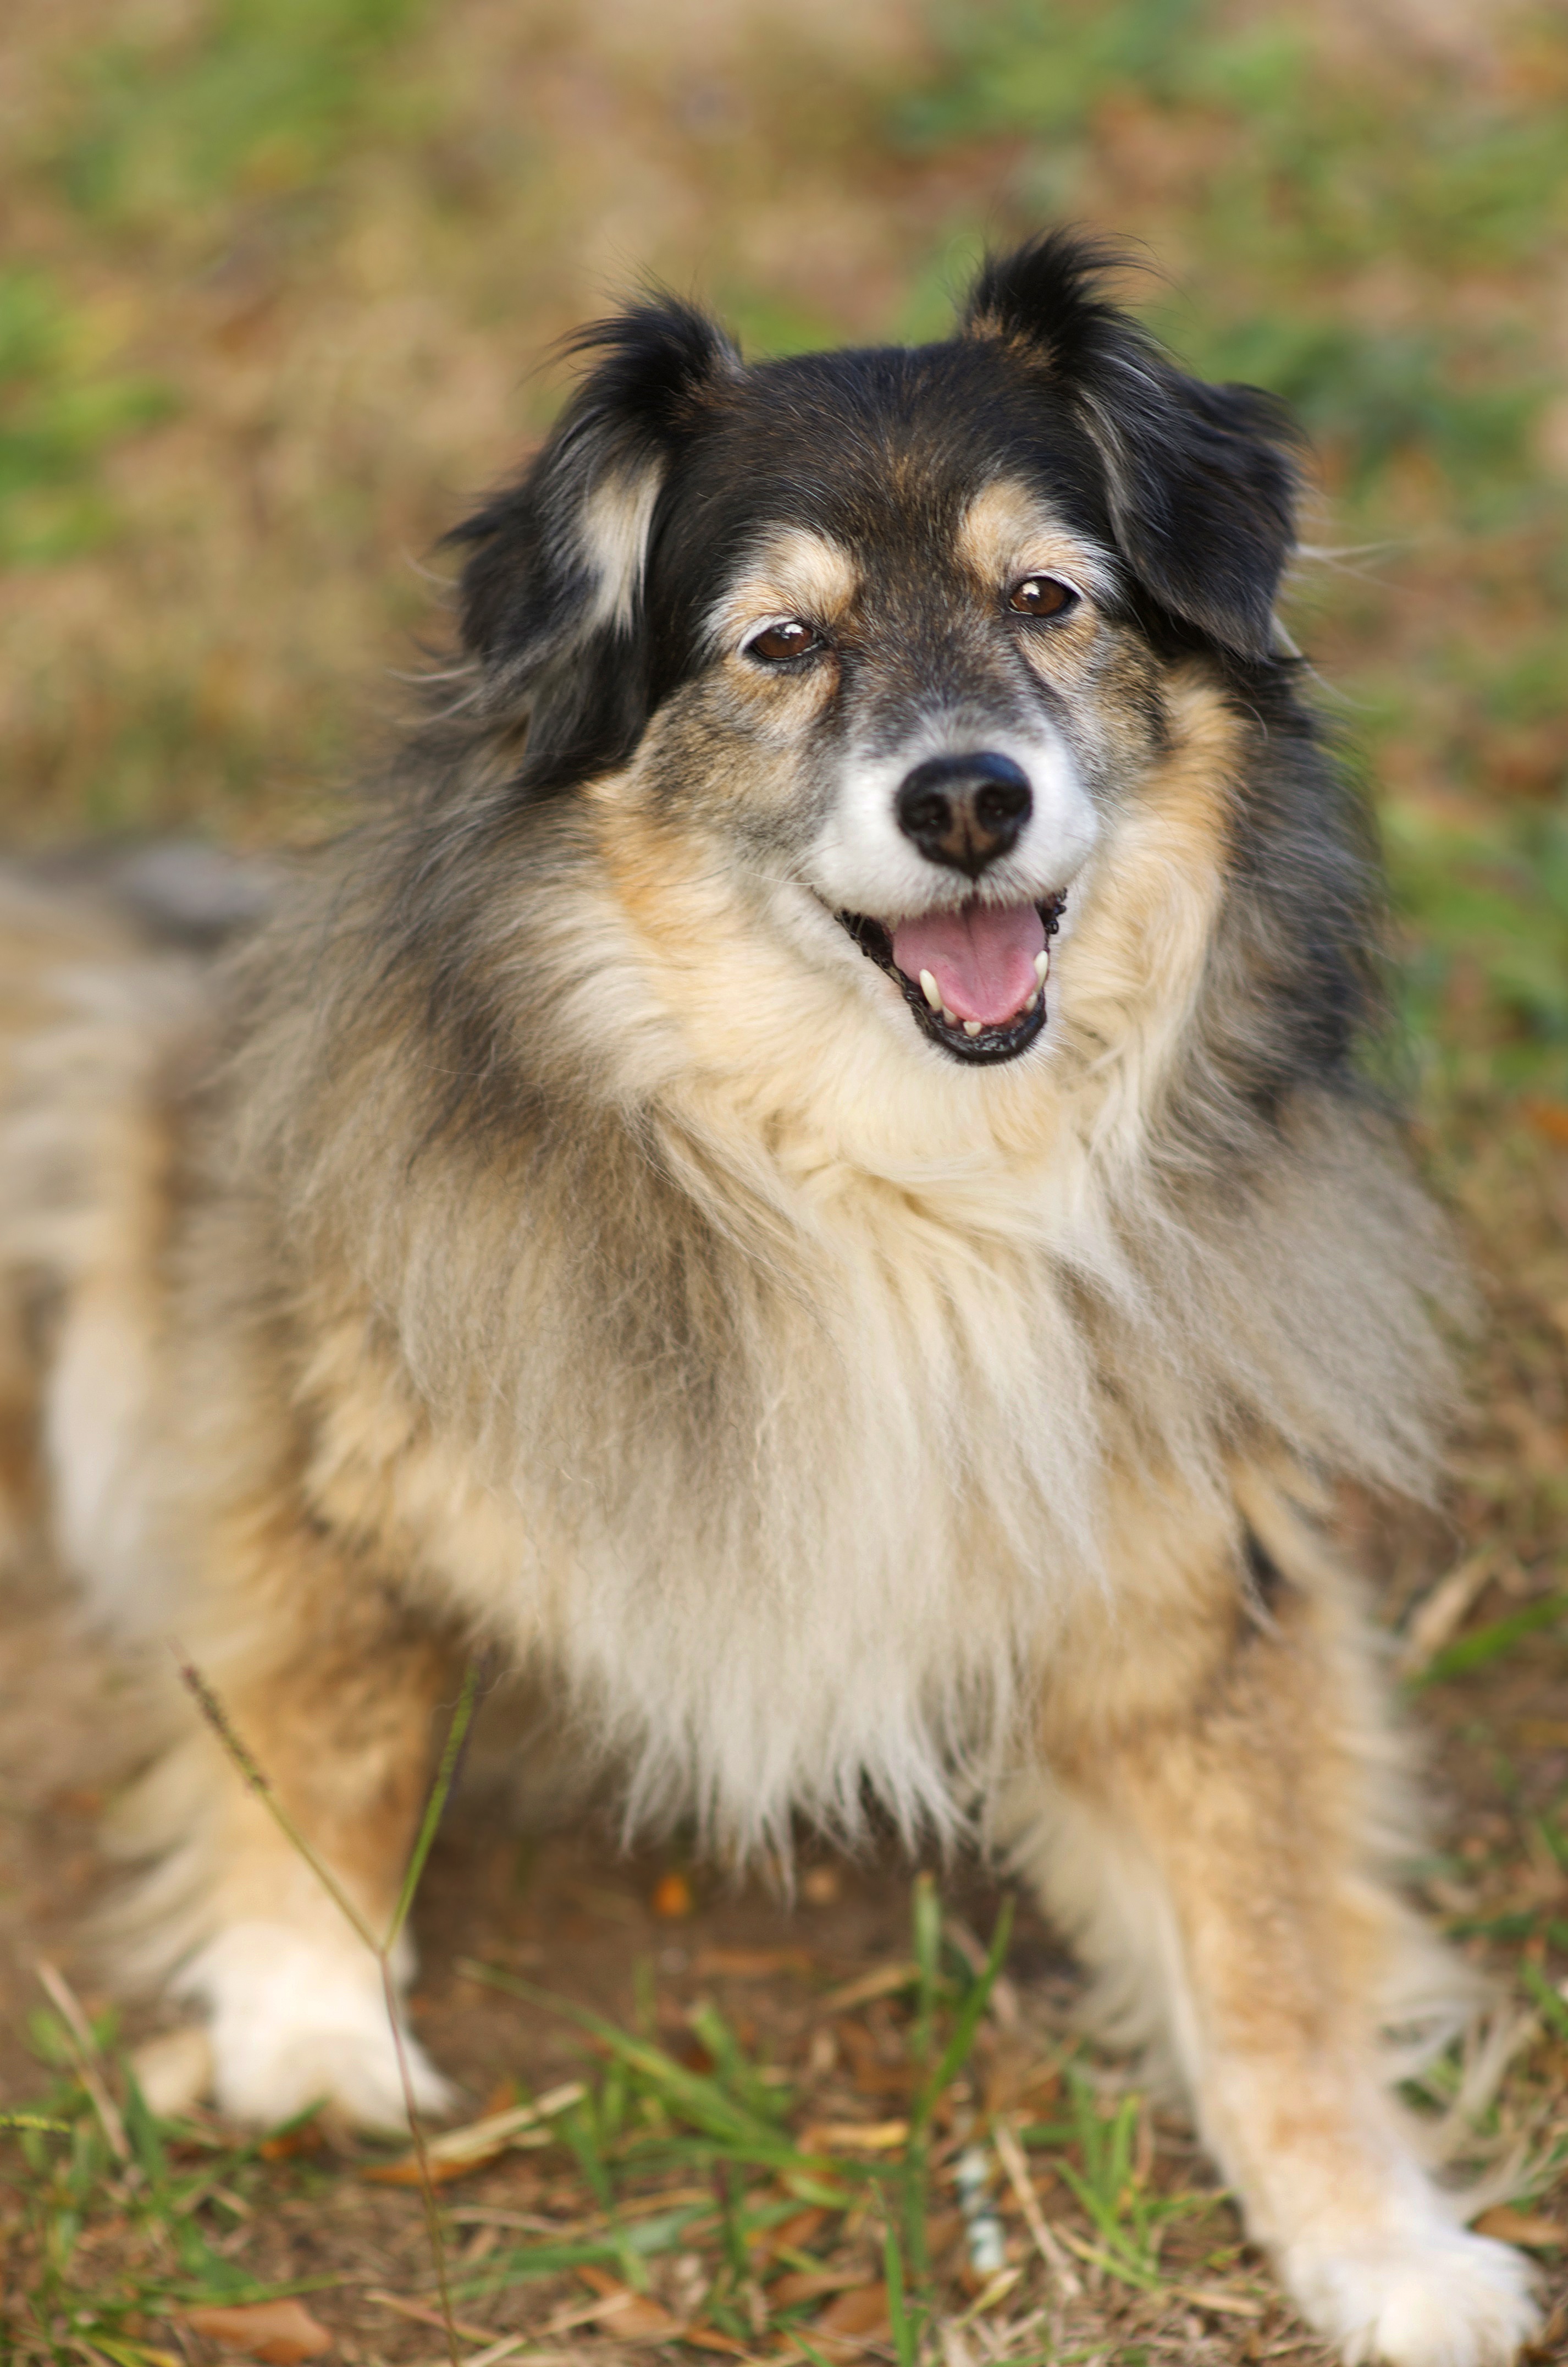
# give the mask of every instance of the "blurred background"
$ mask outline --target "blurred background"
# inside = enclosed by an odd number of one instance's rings
[[[1133,298],[1195,368],[1260,381],[1296,404],[1315,440],[1320,483],[1290,611],[1357,759],[1376,778],[1405,933],[1407,1003],[1427,1096],[1497,1104],[1551,1143],[1568,1142],[1568,13],[1505,0],[7,0],[0,53],[0,523],[4,832],[12,844],[179,828],[249,844],[321,828],[424,643],[441,640],[436,538],[542,430],[563,389],[549,341],[649,273],[713,302],[753,351],[937,335],[979,246],[1068,217],[1137,245],[1151,266]]]
[[[330,828],[354,774],[408,698],[404,676],[444,638],[439,536],[541,433],[564,390],[550,342],[649,274],[713,303],[752,350],[940,335],[979,248],[1070,218],[1129,244],[1146,261],[1129,293],[1191,367],[1260,382],[1291,399],[1314,438],[1317,478],[1288,613],[1351,759],[1375,786],[1395,888],[1406,1069],[1444,1190],[1470,1208],[1530,1304],[1538,1456],[1553,1540],[1567,1523],[1562,1355],[1568,1325],[1568,8],[1491,0],[8,0],[0,53],[0,189],[8,232],[0,275],[0,828],[14,845],[177,830],[248,846]]]

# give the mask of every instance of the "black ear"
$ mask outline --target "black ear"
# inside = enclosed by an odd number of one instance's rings
[[[624,760],[647,720],[649,670],[642,580],[658,503],[674,452],[739,367],[739,356],[714,323],[676,299],[649,299],[574,334],[565,350],[594,361],[527,472],[447,538],[472,547],[457,587],[461,638],[479,667],[481,708],[492,717],[526,722],[523,780],[535,792],[567,785]]]
[[[1283,405],[1258,388],[1206,384],[1178,370],[1156,341],[1101,293],[1104,274],[1127,259],[1070,232],[1057,231],[983,265],[965,308],[964,333],[1003,340],[1070,402],[1100,451],[1114,532],[1136,577],[1162,606],[1234,651],[1258,660],[1270,652],[1274,595],[1293,542],[1298,475],[1292,455],[1300,436]]]

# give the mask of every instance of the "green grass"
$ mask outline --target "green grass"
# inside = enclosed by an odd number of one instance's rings
[[[940,2166],[953,2151],[952,2116],[1005,1954],[1011,1913],[1006,1909],[979,1973],[942,1939],[942,1905],[929,1875],[916,1882],[913,1914],[916,1959],[901,2009],[913,2095],[905,2145],[875,2159],[801,2141],[793,2083],[747,2049],[715,2003],[699,2000],[688,2021],[701,2070],[666,2046],[491,1965],[469,1965],[469,1977],[547,2008],[583,2033],[588,2092],[550,2124],[555,2145],[580,2180],[581,2216],[598,2224],[566,2239],[510,2243],[475,2273],[450,2277],[457,2307],[591,2267],[614,2271],[634,2291],[647,2290],[650,2260],[696,2252],[708,2271],[702,2323],[735,2341],[754,2342],[762,2281],[849,2258],[887,2279],[896,2354],[908,2365],[944,2293],[925,2245]],[[21,2330],[13,2316],[10,2337],[30,2357],[67,2361],[85,2344],[118,2360],[117,2345],[158,2367],[146,2333],[200,2303],[237,2303],[323,2289],[331,2277],[263,2286],[215,2249],[240,2213],[314,2174],[263,2157],[310,2115],[239,2143],[205,2120],[156,2119],[141,2099],[108,2015],[92,2026],[92,2056],[119,2097],[126,2143],[121,2152],[82,2078],[83,2048],[59,2016],[40,2009],[31,2022],[35,2052],[54,2075],[34,2108],[0,2118],[0,2161],[12,2149],[25,2170],[28,2271]],[[1064,2132],[1063,2171],[1076,2180],[1066,2149],[1082,2149],[1082,2189],[1097,2227],[1134,2275],[1155,2255],[1146,2230],[1160,2210],[1135,2183],[1129,2204],[1119,2156],[1136,2101],[1130,2099],[1103,2138],[1100,2118],[1087,2106]],[[107,2281],[77,2266],[88,2237],[96,2260],[106,2223],[116,2229],[117,2271]],[[816,2213],[810,2250],[768,2241],[806,2205]],[[706,2199],[660,2209],[659,2189],[675,2176],[701,2180]],[[770,2329],[793,2333],[820,2304],[766,2306]],[[440,2224],[434,2244],[445,2258],[454,2231]]]
[[[175,401],[171,390],[150,377],[116,368],[101,329],[85,309],[73,306],[51,274],[34,266],[0,266],[0,566],[39,566],[74,557],[108,540],[120,526],[119,514],[103,481],[101,460],[109,447],[168,415]]]

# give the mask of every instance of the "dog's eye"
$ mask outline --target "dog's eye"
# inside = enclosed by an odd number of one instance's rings
[[[1037,575],[1026,579],[1016,586],[1010,597],[1009,606],[1013,611],[1036,617],[1054,617],[1063,616],[1077,604],[1079,595],[1070,585],[1050,575]]]
[[[787,619],[766,627],[744,644],[744,653],[749,657],[769,663],[778,663],[807,655],[825,646],[822,637],[812,626],[800,619]]]

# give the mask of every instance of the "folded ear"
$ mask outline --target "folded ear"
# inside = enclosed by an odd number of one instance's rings
[[[566,350],[595,360],[528,470],[447,538],[472,549],[458,583],[461,640],[479,664],[483,708],[493,717],[526,720],[522,781],[535,792],[568,785],[624,760],[647,721],[649,672],[643,586],[659,497],[676,448],[739,365],[739,357],[715,323],[680,300],[643,301],[572,336]]]
[[[1071,233],[1055,231],[983,266],[969,298],[964,333],[1005,341],[1071,404],[1100,452],[1114,533],[1134,576],[1163,606],[1234,651],[1256,659],[1269,655],[1278,582],[1293,544],[1298,475],[1291,454],[1301,439],[1284,406],[1258,388],[1204,383],[1178,370],[1155,340],[1100,293],[1104,274],[1126,259]]]

